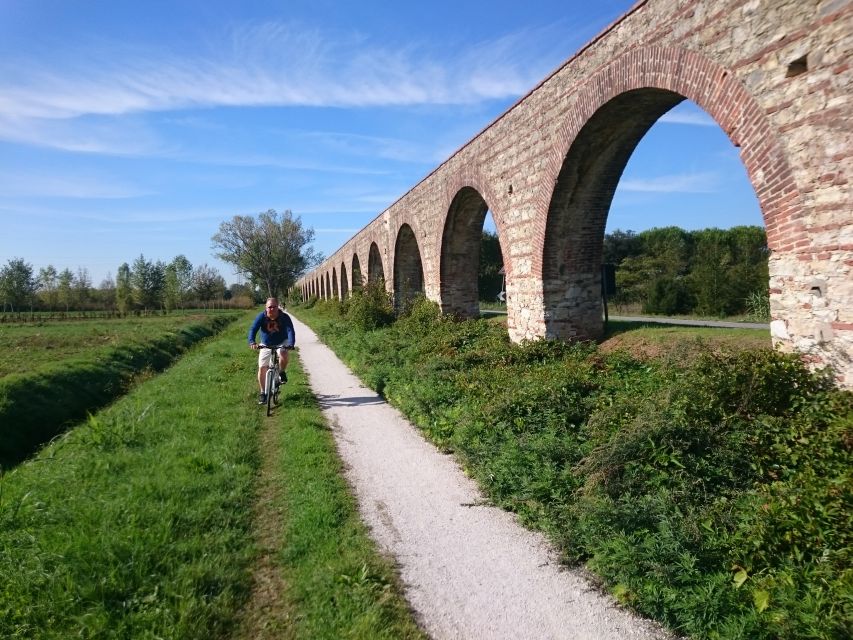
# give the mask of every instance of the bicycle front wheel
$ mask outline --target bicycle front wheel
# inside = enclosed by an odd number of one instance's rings
[[[265,384],[267,407],[267,416],[271,416],[273,404],[273,396],[275,392],[275,383],[274,378],[276,374],[271,367],[267,372]]]

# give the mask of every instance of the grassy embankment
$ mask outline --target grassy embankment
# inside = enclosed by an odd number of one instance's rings
[[[494,503],[515,512],[523,523],[547,532],[569,562],[586,564],[622,602],[694,638],[748,639],[848,638],[853,620],[851,553],[853,394],[833,389],[829,379],[809,373],[797,359],[765,348],[743,347],[735,333],[717,330],[713,342],[695,337],[710,330],[665,328],[667,340],[658,341],[650,328],[638,341],[621,333],[622,347],[542,342],[511,346],[500,323],[481,321],[456,322],[438,317],[433,304],[415,303],[408,316],[385,328],[361,330],[388,321],[388,307],[371,291],[342,305],[334,302],[296,307],[294,313],[309,324],[370,386],[384,394],[444,450],[452,450]],[[767,334],[751,333],[766,345]]]
[[[0,370],[0,468],[8,468],[18,463],[71,424],[122,394],[137,380],[166,367],[195,343],[220,331],[241,314],[231,313],[203,314],[194,313],[109,320],[70,321],[0,326],[0,350],[4,355]]]
[[[395,586],[393,570],[372,550],[342,479],[332,441],[295,360],[281,410],[267,420],[256,405],[255,360],[245,347],[243,326],[233,326],[220,337],[193,349],[169,370],[138,385],[131,393],[55,440],[32,459],[0,477],[0,638],[259,638],[420,637]]]

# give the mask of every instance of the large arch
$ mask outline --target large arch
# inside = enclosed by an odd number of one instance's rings
[[[479,301],[478,280],[482,232],[484,222],[489,206],[477,190],[466,185],[453,198],[446,217],[441,241],[440,270],[441,311],[463,317],[475,317],[479,315]]]
[[[354,292],[361,289],[363,285],[363,280],[360,262],[358,255],[354,252],[352,259],[351,275],[352,281],[352,289]]]
[[[368,266],[368,283],[374,283],[385,280],[385,274],[382,257],[378,246],[376,242],[372,242],[369,249]]]
[[[843,385],[853,388],[853,250],[849,199],[851,101],[846,100],[853,77],[843,39],[853,26],[853,9],[849,3],[782,3],[723,0],[687,5],[659,0],[643,0],[599,34],[507,111],[427,175],[345,245],[342,256],[359,249],[368,282],[391,272],[395,240],[391,222],[405,220],[417,231],[424,262],[427,296],[441,303],[441,245],[450,204],[463,187],[472,186],[492,208],[505,254],[508,332],[514,341],[544,337],[596,336],[601,330],[599,272],[596,257],[615,178],[644,128],[677,100],[686,97],[708,113],[741,151],[741,158],[762,210],[770,248],[771,333],[777,347],[806,354],[815,366],[834,365]],[[621,113],[629,119],[610,132],[603,123]],[[325,262],[313,272],[321,279],[333,263]],[[594,139],[605,147],[597,159]],[[639,105],[637,114],[626,105]]]
[[[338,277],[336,269],[333,267],[331,271],[332,293],[332,299],[339,299],[339,292]]]
[[[787,162],[769,124],[754,100],[729,72],[698,53],[670,47],[646,47],[619,58],[595,75],[585,87],[568,119],[561,141],[570,141],[568,147],[554,149],[560,159],[558,174],[551,179],[552,189],[540,246],[545,336],[563,338],[597,338],[602,334],[602,316],[600,270],[603,235],[612,198],[628,159],[640,140],[661,115],[688,97],[700,106],[721,126],[735,145],[741,147],[741,155],[759,201],[765,221],[770,249],[779,248],[776,219],[783,214],[788,220],[799,201]]]
[[[348,296],[349,290],[349,285],[347,277],[347,272],[345,263],[341,263],[340,268],[340,296],[341,300],[345,300]]]
[[[332,295],[332,286],[331,273],[328,271],[326,271],[325,278],[325,294],[324,299],[331,299]]]
[[[424,278],[422,262],[417,240],[410,225],[403,223],[398,232],[394,255],[394,295],[395,307],[400,308],[416,296],[424,293]]]

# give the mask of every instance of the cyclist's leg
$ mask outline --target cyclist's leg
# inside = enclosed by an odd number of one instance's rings
[[[260,394],[259,401],[262,405],[266,400],[266,387],[269,358],[269,350],[263,347],[259,349],[257,378]]]
[[[279,352],[280,380],[281,378],[282,383],[286,383],[287,381],[286,369],[288,365],[289,359],[289,352],[287,348],[282,348]]]

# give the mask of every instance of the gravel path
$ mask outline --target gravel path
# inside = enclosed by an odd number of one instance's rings
[[[425,629],[434,638],[494,639],[549,638],[588,640],[661,639],[672,638],[655,625],[619,609],[612,599],[599,593],[579,572],[562,568],[545,538],[518,525],[511,514],[487,505],[474,482],[463,473],[452,457],[441,453],[395,410],[359,381],[310,329],[293,317],[297,330],[300,358],[333,432],[361,513],[381,549],[396,558],[407,598]]]

